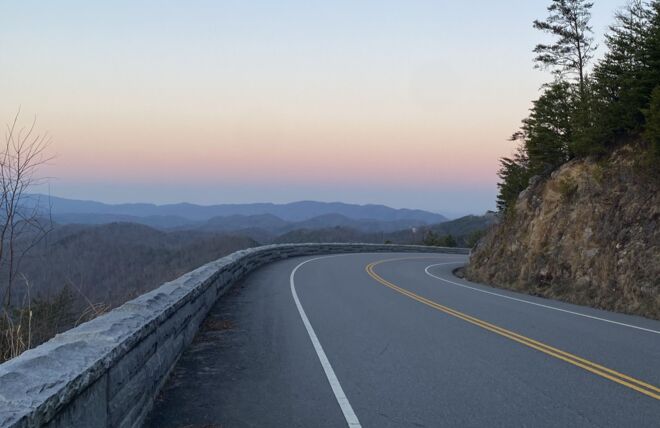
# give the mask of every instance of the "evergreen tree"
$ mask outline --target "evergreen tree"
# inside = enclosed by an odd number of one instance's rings
[[[544,68],[550,68],[554,73],[563,78],[567,75],[573,76],[577,81],[581,99],[585,97],[586,85],[586,69],[596,47],[593,42],[592,29],[589,23],[593,4],[584,0],[552,0],[551,4],[547,9],[549,14],[545,21],[534,20],[533,27],[556,36],[554,44],[538,44],[535,48],[537,67]]]
[[[528,186],[530,175],[528,167],[528,158],[523,146],[519,146],[517,150],[512,157],[505,157],[500,159],[500,167],[498,174],[500,181],[498,185],[497,207],[499,211],[504,212],[508,211],[509,207],[513,206],[521,191]],[[515,133],[513,139],[519,138]]]
[[[459,245],[458,244],[455,238],[450,234],[449,234],[445,236],[441,246],[450,247],[456,247]]]
[[[520,130],[511,139],[521,143],[514,157],[500,159],[497,207],[506,212],[515,202],[520,192],[528,186],[530,178],[535,175],[545,175],[572,158],[595,154],[604,154],[621,144],[637,141],[642,137],[651,147],[653,162],[660,166],[660,0],[648,3],[641,0],[633,0],[618,13],[606,37],[607,52],[597,64],[591,77],[587,76],[586,69],[595,49],[589,24],[591,3],[581,0],[552,0],[546,21],[534,21],[534,27],[558,37],[551,45],[538,44],[535,48],[537,67],[551,68],[555,76],[555,81],[544,86],[543,93],[534,103]]]
[[[424,245],[429,246],[437,246],[438,236],[431,230],[429,230],[425,235],[423,241],[422,241]]]
[[[644,139],[650,144],[653,155],[656,161],[660,158],[660,84],[653,90],[649,108],[645,110],[646,126],[644,134]]]
[[[593,105],[596,121],[591,138],[592,145],[612,145],[621,137],[628,133],[638,131],[644,120],[641,109],[647,103],[651,87],[647,89],[643,77],[648,67],[645,46],[648,42],[649,28],[653,15],[651,10],[640,0],[634,0],[615,15],[615,22],[609,29],[609,33],[605,36],[608,51],[594,69],[595,85]]]
[[[575,115],[575,98],[570,84],[564,81],[557,81],[545,86],[544,92],[538,100],[534,101],[529,117],[523,120],[522,133],[517,135],[522,137],[528,160],[528,167],[531,174],[546,174],[565,162],[572,157],[573,125],[573,119]]]
[[[644,44],[642,48],[642,55],[644,59],[642,72],[640,74],[640,85],[646,96],[643,108],[647,107],[651,97],[651,93],[660,83],[660,0],[654,0],[650,6],[648,29],[645,34]]]

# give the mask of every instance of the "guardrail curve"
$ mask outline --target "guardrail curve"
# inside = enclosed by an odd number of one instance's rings
[[[0,365],[0,428],[42,427],[135,427],[141,425],[168,374],[185,348],[193,339],[201,323],[216,300],[235,283],[255,268],[274,261],[293,257],[321,254],[371,252],[416,252],[470,254],[468,249],[456,248],[378,244],[286,244],[257,247],[239,251],[209,263],[134,299],[101,316],[56,336],[51,340]]]

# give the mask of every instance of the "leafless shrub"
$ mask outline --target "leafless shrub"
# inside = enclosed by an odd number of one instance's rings
[[[34,200],[27,192],[42,181],[37,174],[38,168],[50,160],[46,152],[51,140],[47,133],[39,133],[36,129],[36,117],[28,127],[19,126],[20,110],[6,127],[5,141],[0,153],[0,263],[6,276],[0,284],[2,295],[2,305],[5,310],[11,308],[13,287],[19,274],[21,262],[27,253],[43,239],[52,229],[52,223],[49,212],[45,216],[39,201]]]
[[[42,180],[37,176],[38,168],[49,160],[46,152],[51,140],[47,133],[39,133],[36,129],[36,117],[27,128],[19,125],[20,110],[6,127],[4,143],[0,148],[0,293],[2,300],[0,300],[0,361],[16,356],[33,345],[34,322],[29,283],[24,277],[26,288],[22,304],[15,304],[13,292],[18,278],[21,277],[20,267],[24,257],[53,229],[50,214],[45,215],[38,202],[31,199],[28,192]]]

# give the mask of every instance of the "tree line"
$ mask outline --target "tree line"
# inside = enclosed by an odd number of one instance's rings
[[[510,139],[518,144],[514,155],[500,159],[497,207],[504,212],[514,205],[518,196],[528,185],[532,177],[548,175],[559,166],[572,159],[590,156],[600,157],[625,144],[633,144],[646,154],[647,163],[654,168],[660,167],[660,0],[647,1],[633,0],[616,12],[614,20],[605,37],[606,53],[593,64],[596,47],[590,22],[593,3],[583,0],[552,0],[545,20],[534,20],[533,27],[552,36],[552,43],[539,44],[534,48],[536,68],[552,71],[553,80],[543,85],[540,97],[533,101],[529,116],[522,121],[522,126]]]

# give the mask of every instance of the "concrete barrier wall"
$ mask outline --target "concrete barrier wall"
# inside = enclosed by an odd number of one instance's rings
[[[363,244],[286,244],[260,247],[239,251],[198,268],[95,319],[70,330],[0,366],[0,427],[139,427],[170,371],[187,345],[191,343],[201,323],[216,300],[232,285],[252,270],[269,262],[297,256],[321,254],[367,252],[434,252],[468,254],[468,249],[412,246]]]

